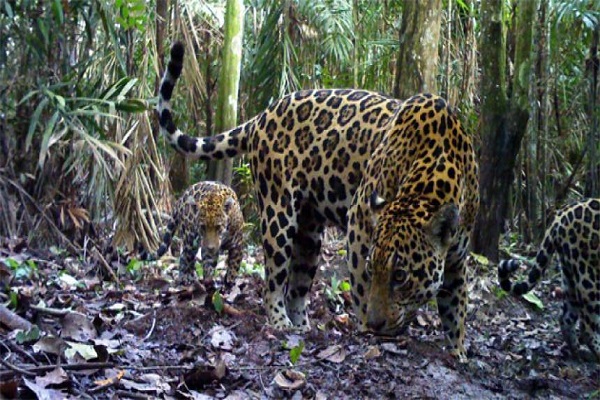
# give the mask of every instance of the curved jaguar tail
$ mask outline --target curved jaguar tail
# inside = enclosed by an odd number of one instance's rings
[[[193,137],[185,134],[177,128],[172,115],[170,102],[176,82],[181,75],[183,67],[183,60],[185,51],[183,43],[175,42],[171,49],[169,62],[161,82],[157,109],[159,117],[160,132],[177,152],[191,158],[198,158],[203,160],[229,158],[247,152],[247,128],[254,122],[254,118],[244,124],[233,129],[211,137]]]
[[[546,235],[543,243],[537,254],[535,263],[531,264],[528,274],[527,280],[515,283],[511,282],[511,275],[523,264],[518,260],[514,259],[504,260],[501,261],[498,268],[498,278],[501,288],[507,292],[517,295],[521,295],[530,292],[544,275],[546,270],[555,251],[553,239],[550,235]]]

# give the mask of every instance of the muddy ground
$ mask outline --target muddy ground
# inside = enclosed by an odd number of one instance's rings
[[[128,399],[154,398],[229,399],[291,398],[296,399],[472,399],[573,399],[600,398],[600,364],[576,360],[564,347],[558,322],[562,303],[559,272],[553,269],[536,291],[544,307],[541,311],[525,300],[503,295],[496,287],[495,265],[485,266],[472,259],[467,342],[469,361],[462,365],[446,353],[434,304],[424,306],[404,337],[382,338],[357,333],[351,315],[349,297],[343,285],[336,285],[336,278],[344,278],[342,242],[332,239],[323,250],[320,271],[311,294],[310,314],[313,327],[309,333],[279,332],[269,327],[260,295],[263,285],[260,275],[261,253],[253,250],[232,290],[214,296],[219,276],[186,288],[173,284],[177,271],[176,258],[163,259],[161,263],[139,264],[120,257],[106,258],[115,275],[98,263],[89,264],[59,253],[35,254],[7,239],[0,248],[1,301],[9,310],[40,328],[26,335],[0,322],[0,397],[59,399],[67,398]]]

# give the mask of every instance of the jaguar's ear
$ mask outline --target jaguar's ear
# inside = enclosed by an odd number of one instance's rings
[[[440,207],[440,209],[435,212],[430,220],[425,227],[433,242],[442,249],[446,249],[449,245],[452,238],[457,231],[459,224],[459,208],[453,203],[447,203]]]
[[[380,213],[384,207],[388,203],[384,198],[380,197],[376,189],[371,193],[371,195],[369,198],[369,203],[371,210],[371,224],[376,227]]]
[[[384,198],[380,197],[377,190],[375,189],[371,194],[369,201],[371,209],[376,213],[378,213],[387,203],[387,202]]]
[[[228,213],[235,203],[235,199],[232,197],[228,197],[224,203],[223,208],[224,212],[227,213]]]

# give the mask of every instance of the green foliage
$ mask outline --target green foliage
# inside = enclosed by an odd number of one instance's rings
[[[3,262],[7,267],[13,271],[16,280],[28,279],[32,279],[37,277],[38,272],[38,268],[36,263],[32,260],[27,260],[20,262],[12,258],[8,258],[3,260]]]
[[[256,263],[250,264],[243,260],[240,265],[240,272],[243,274],[251,275],[255,274],[259,276],[264,280],[265,278],[265,269],[264,265],[260,263]]]
[[[212,299],[212,303],[215,309],[218,314],[222,314],[224,306],[224,304],[222,296],[219,291],[215,291],[213,294]]]
[[[116,20],[124,29],[135,29],[142,30],[148,21],[148,10],[146,10],[146,6],[147,2],[144,0],[115,0],[114,2],[116,10],[119,10],[119,14],[117,15]]]
[[[32,325],[34,326],[30,329],[26,331],[20,331],[17,333],[15,338],[17,343],[22,344],[28,343],[39,340],[41,336],[40,334],[41,334],[39,327],[36,325]]]
[[[334,307],[336,312],[341,308],[344,303],[344,301],[342,297],[342,293],[351,291],[351,286],[348,280],[340,280],[335,273],[334,275],[331,276],[330,286],[325,287],[325,294],[330,304]]]
[[[472,252],[471,253],[471,257],[478,263],[484,266],[489,266],[490,262],[488,258],[480,254],[479,254]]]
[[[153,20],[144,0],[121,0],[111,3],[85,0],[74,2],[54,0],[46,2],[3,2],[0,11],[0,81],[10,83],[0,93],[4,121],[14,137],[7,151],[15,155],[7,166],[6,175],[30,202],[51,205],[38,210],[47,215],[24,219],[37,229],[30,229],[24,223],[22,228],[34,240],[57,242],[54,236],[58,230],[68,233],[60,239],[70,239],[74,233],[82,230],[85,224],[105,217],[112,209],[114,194],[129,165],[128,160],[133,154],[130,149],[147,155],[150,151],[141,146],[132,146],[150,127],[147,112],[149,108],[145,98],[154,97],[154,88],[150,83],[154,65],[147,53],[146,33],[154,35],[147,22]],[[136,206],[152,204],[147,194],[148,183],[137,199]],[[136,189],[139,179],[128,179],[128,187]],[[151,162],[146,165],[146,180],[155,163]],[[0,234],[4,233],[5,226],[0,224]],[[146,237],[141,229],[137,236]],[[152,228],[152,220],[145,229]],[[31,212],[29,207],[20,212]],[[35,223],[37,217],[43,224]],[[130,223],[125,217],[121,222]],[[46,221],[51,229],[48,234]]]
[[[535,307],[537,310],[541,311],[544,309],[544,305],[541,299],[532,292],[529,292],[522,295],[523,299],[524,299]]]
[[[9,303],[12,308],[16,309],[16,308],[18,305],[18,293],[14,291],[11,291],[9,295]]]
[[[127,265],[126,267],[126,271],[131,275],[135,277],[140,275],[139,274],[140,270],[142,267],[144,263],[143,262],[136,259],[131,259]]]
[[[204,278],[204,271],[203,264],[199,262],[196,262],[195,265],[195,271],[200,280]],[[216,273],[216,271],[213,272]]]
[[[591,399],[596,399],[600,398],[600,389],[597,389],[586,395],[585,398],[588,399],[593,400]]]
[[[600,1],[596,0],[563,0],[554,3],[555,21],[555,25],[570,24],[577,22],[583,24],[588,29],[594,30],[598,26],[600,19]]]
[[[259,214],[257,205],[254,194],[252,173],[250,168],[250,164],[242,160],[239,165],[233,168],[234,185],[238,194],[238,198],[245,222],[244,229],[248,234],[249,241],[253,243],[261,243],[261,236],[259,228]]]
[[[493,286],[491,289],[492,292],[498,300],[502,300],[504,298],[509,294],[498,286]]]
[[[300,341],[297,345],[293,347],[289,350],[289,354],[290,362],[294,365],[296,364],[303,351],[305,347],[304,341]]]
[[[84,290],[86,286],[85,283],[79,281],[74,277],[67,272],[63,270],[58,272],[58,277],[60,281],[64,284],[68,285],[70,287],[78,287]]]

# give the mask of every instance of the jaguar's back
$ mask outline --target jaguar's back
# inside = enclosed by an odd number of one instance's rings
[[[530,268],[527,280],[516,283],[511,282],[511,276],[521,265],[520,261],[514,259],[501,261],[498,271],[500,285],[503,289],[516,295],[527,293],[536,285],[543,276],[552,259],[554,253],[558,253],[562,271],[564,303],[561,327],[564,339],[575,355],[578,354],[578,341],[576,331],[576,322],[580,319],[580,340],[589,346],[598,361],[600,361],[600,199],[589,199],[570,204],[559,210],[546,232],[541,246],[536,256],[535,262]]]

